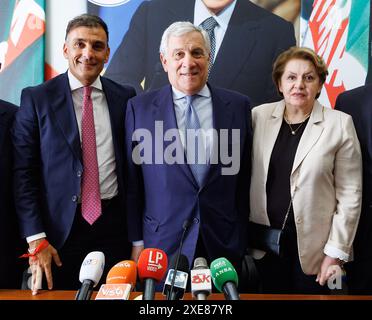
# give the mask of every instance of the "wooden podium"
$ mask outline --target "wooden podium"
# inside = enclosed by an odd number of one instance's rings
[[[75,300],[76,291],[65,291],[43,290],[38,294],[34,296],[32,295],[30,290],[0,290],[0,300]],[[240,294],[241,300],[312,300],[316,301],[333,300],[372,300],[372,296],[363,296],[341,295],[290,295],[268,294]],[[208,298],[208,300],[225,300],[224,295],[220,293],[213,293]],[[142,294],[141,292],[132,292],[130,296],[130,300],[133,300]],[[165,300],[165,297],[160,293],[155,293],[155,300]],[[193,299],[190,293],[185,293],[184,300],[193,300]],[[92,301],[96,297],[97,291],[92,293]]]

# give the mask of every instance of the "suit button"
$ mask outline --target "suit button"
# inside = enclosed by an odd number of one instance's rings
[[[194,218],[193,221],[196,225],[197,224],[199,223],[199,219],[198,218]]]
[[[72,195],[72,201],[75,202],[76,202],[78,198],[75,194],[73,197]]]
[[[77,177],[81,177],[82,175],[82,171],[78,170],[80,171],[77,171]]]

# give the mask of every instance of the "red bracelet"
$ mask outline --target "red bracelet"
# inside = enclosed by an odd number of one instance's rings
[[[44,239],[35,249],[32,253],[30,252],[27,253],[20,256],[20,258],[24,258],[33,257],[40,252],[45,249],[49,246],[49,244],[48,240]]]

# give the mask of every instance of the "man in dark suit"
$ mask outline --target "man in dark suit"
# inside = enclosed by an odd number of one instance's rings
[[[153,247],[163,249],[168,255],[174,255],[178,248],[185,225],[191,224],[186,230],[186,237],[183,244],[182,253],[187,256],[191,268],[194,257],[203,256],[209,261],[219,257],[227,257],[239,271],[246,243],[246,227],[248,219],[249,205],[248,193],[250,181],[250,153],[252,136],[251,129],[250,103],[247,97],[235,92],[215,87],[206,83],[208,74],[210,51],[208,34],[202,29],[188,22],[176,22],[165,30],[161,46],[161,61],[171,84],[129,100],[126,118],[126,143],[129,166],[127,172],[128,191],[127,204],[130,238],[134,244],[132,254],[135,261],[144,247]],[[196,140],[193,135],[197,131]]]
[[[271,75],[272,71],[272,63],[281,52],[296,44],[293,25],[281,18],[246,0],[154,0],[143,2],[134,14],[127,32],[108,67],[105,76],[122,84],[129,84],[136,88],[137,94],[142,91],[141,83],[144,79],[144,91],[160,88],[169,82],[159,60],[159,44],[163,31],[172,23],[176,21],[190,21],[197,25],[203,25],[208,18],[213,17],[217,24],[211,32],[215,40],[215,52],[212,58],[212,64],[208,82],[213,85],[237,91],[250,97],[252,106],[280,99],[273,83]]]
[[[48,288],[75,289],[79,286],[79,269],[84,258],[90,251],[102,251],[105,255],[106,262],[103,280],[109,268],[119,261],[129,257],[130,247],[127,238],[123,191],[123,164],[124,114],[127,100],[135,95],[134,89],[119,85],[108,79],[99,76],[109,56],[107,25],[98,17],[90,15],[81,15],[70,21],[67,27],[63,53],[69,64],[69,71],[38,86],[23,89],[20,110],[17,114],[13,131],[13,137],[15,152],[15,189],[16,207],[20,222],[22,236],[26,238],[31,253],[37,250],[36,259],[30,257],[30,264],[33,271],[33,293],[38,293],[43,272],[46,276]],[[52,271],[52,259],[59,267]]]
[[[13,122],[14,116],[18,108],[13,104],[0,100],[0,189],[0,262],[0,288],[21,288],[22,274],[22,262],[18,258],[22,252],[22,248],[20,240],[14,205],[12,189],[12,166],[13,160],[12,147],[10,133],[10,129]]]
[[[366,85],[345,92],[339,95],[336,101],[335,108],[351,115],[356,129],[362,152],[363,168],[363,186],[362,209],[357,231],[353,245],[354,253],[354,259],[352,262],[345,264],[347,284],[350,294],[372,294],[372,248],[371,250],[372,242],[372,144],[371,140],[372,124],[372,85]]]

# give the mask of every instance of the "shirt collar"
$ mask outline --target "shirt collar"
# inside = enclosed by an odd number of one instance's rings
[[[187,96],[186,94],[178,90],[174,87],[172,85],[172,89],[173,99],[174,101],[182,99]],[[209,89],[207,85],[205,84],[203,88],[196,94],[199,96],[201,96],[206,98],[210,98],[211,96],[210,90]]]
[[[213,16],[218,23],[221,28],[226,32],[228,25],[236,4],[236,0],[234,1],[224,9],[217,15],[212,14],[201,0],[197,0],[195,1],[194,18],[194,24],[198,26],[205,20],[210,17]]]
[[[84,87],[84,85],[72,74],[70,70],[68,70],[68,75],[69,83],[71,91],[77,90],[78,89]],[[93,87],[101,91],[102,91],[102,84],[100,78],[100,76],[98,76],[95,81],[91,84],[91,87]]]

